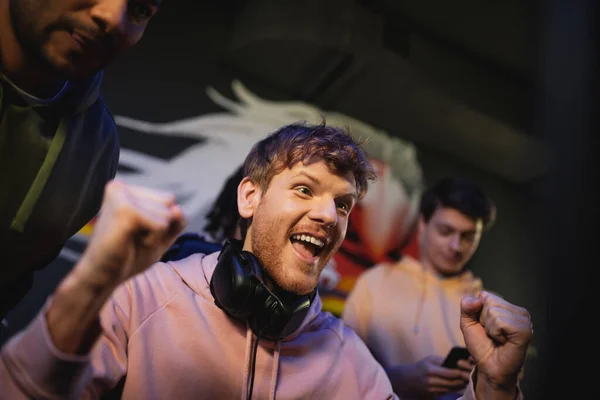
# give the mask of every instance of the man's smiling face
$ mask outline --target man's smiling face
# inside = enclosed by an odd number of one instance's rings
[[[251,219],[243,248],[255,254],[265,270],[283,289],[298,294],[306,294],[315,289],[321,272],[341,244],[345,236],[350,212],[357,200],[357,191],[354,174],[350,171],[342,175],[332,171],[323,160],[317,160],[308,164],[298,163],[291,168],[287,168],[272,177],[267,189],[263,191],[248,178],[244,178],[240,184],[238,194],[241,217]]]

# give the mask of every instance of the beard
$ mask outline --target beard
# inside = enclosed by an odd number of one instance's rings
[[[263,269],[280,288],[296,295],[305,295],[310,293],[316,288],[320,274],[330,257],[324,254],[318,265],[309,267],[315,270],[303,271],[300,273],[307,275],[301,279],[292,279],[297,273],[291,269],[303,267],[292,265],[285,265],[284,251],[286,246],[291,245],[290,238],[293,228],[285,229],[286,221],[269,216],[268,205],[263,201],[257,208],[251,222],[252,232],[252,252],[258,259]],[[293,260],[290,264],[297,261]]]
[[[252,228],[252,252],[258,259],[263,269],[278,286],[287,291],[298,294],[299,288],[286,280],[283,268],[283,247],[282,238],[287,238],[289,236],[277,235],[282,228],[282,224],[277,221],[270,218],[265,211],[265,206],[261,203],[257,208],[251,224]]]
[[[81,80],[95,74],[107,65],[112,55],[118,51],[115,37],[103,34],[98,26],[94,24],[85,24],[72,15],[66,14],[49,21],[45,21],[41,10],[43,6],[50,10],[59,9],[61,4],[59,0],[9,0],[9,12],[14,34],[29,63],[38,66],[41,71],[59,79],[70,80]],[[82,59],[80,55],[67,53],[59,55],[52,54],[52,49],[56,47],[57,39],[52,40],[52,34],[56,32],[72,32],[77,29],[81,30],[103,42],[105,51],[97,52]],[[68,58],[67,62],[62,58]]]
[[[43,69],[48,69],[55,73],[58,72],[48,57],[44,50],[44,44],[46,41],[48,33],[36,26],[35,20],[37,15],[40,13],[39,9],[44,6],[44,2],[35,0],[9,0],[9,14],[15,37],[30,60],[41,65]]]

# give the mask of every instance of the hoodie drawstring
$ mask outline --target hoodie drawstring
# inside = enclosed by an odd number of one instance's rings
[[[56,131],[47,154],[37,174],[28,191],[11,224],[11,228],[19,232],[23,232],[26,224],[46,184],[63,147],[68,131],[68,118],[62,118]]]
[[[241,400],[247,400],[248,391],[250,382],[249,381],[249,371],[251,367],[250,365],[251,359],[252,346],[253,338],[253,334],[249,326],[247,326],[246,343],[245,361],[244,364],[245,365],[244,372],[242,387],[242,391]]]
[[[258,345],[260,338],[256,336],[256,341],[254,341],[254,335],[249,326],[247,326],[246,341],[245,364],[242,388],[241,400],[249,400],[252,395],[253,382],[255,378],[254,373],[256,361]],[[280,355],[281,341],[276,341],[275,343],[273,359],[273,363],[269,396],[269,400],[275,400]]]
[[[269,400],[275,400],[275,395],[277,383],[277,379],[279,362],[281,342],[277,341],[275,344],[273,364],[271,379],[271,385],[269,397]]]
[[[428,284],[426,275],[425,270],[421,271],[422,285],[422,289],[420,298],[416,312],[415,317],[413,328],[413,334],[417,336],[420,332],[420,323],[421,317],[425,303],[427,294],[427,288]]]

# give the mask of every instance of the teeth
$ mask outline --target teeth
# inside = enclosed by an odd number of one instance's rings
[[[316,246],[320,248],[324,246],[324,244],[321,240],[311,236],[303,234],[297,234],[292,236],[293,239],[298,240],[304,241],[308,243],[314,244]]]

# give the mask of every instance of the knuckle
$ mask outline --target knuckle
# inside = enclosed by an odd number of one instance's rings
[[[498,306],[494,305],[489,305],[486,310],[487,316],[489,318],[496,318],[500,312],[500,308]]]
[[[122,202],[117,205],[115,212],[115,215],[118,220],[123,222],[126,224],[134,225],[138,219],[138,215],[133,207],[128,203],[124,203]]]

